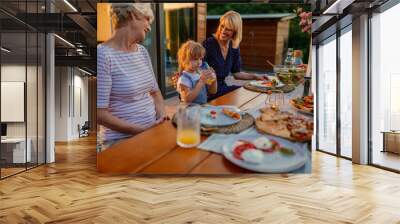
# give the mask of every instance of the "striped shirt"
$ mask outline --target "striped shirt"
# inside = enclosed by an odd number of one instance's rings
[[[117,50],[102,44],[97,46],[97,108],[107,108],[112,115],[131,124],[141,125],[145,127],[150,127],[156,122],[156,114],[154,102],[150,93],[159,90],[152,67],[150,58],[147,51],[143,46],[139,45],[137,52],[125,52]],[[101,142],[115,140],[123,138],[130,137],[131,135],[115,131],[101,125],[97,140]]]

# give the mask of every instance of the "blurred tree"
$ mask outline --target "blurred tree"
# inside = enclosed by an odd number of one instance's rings
[[[256,3],[207,3],[207,11],[208,15],[221,15],[230,10],[233,10],[241,14],[254,14],[277,13],[296,13],[294,12],[298,7],[303,8],[306,12],[311,10],[311,4],[278,4]],[[309,53],[310,44],[311,38],[310,40],[311,35],[307,33],[303,33],[299,24],[301,18],[297,17],[290,21],[289,35],[288,42],[288,46],[292,48],[302,50],[303,52],[303,60],[306,64],[308,59]]]

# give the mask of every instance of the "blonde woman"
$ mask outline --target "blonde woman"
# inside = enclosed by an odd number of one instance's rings
[[[227,11],[220,19],[218,28],[215,34],[204,41],[203,44],[206,50],[206,54],[204,59],[216,72],[218,84],[218,90],[216,94],[209,96],[209,100],[223,95],[240,87],[238,86],[228,86],[225,81],[226,77],[231,74],[237,79],[250,80],[261,80],[265,78],[251,73],[241,72],[241,63],[240,50],[239,46],[242,39],[242,20],[240,14],[234,11]]]
[[[153,13],[149,3],[113,3],[111,9],[111,14],[115,32],[111,38],[97,47],[97,117],[100,128],[98,139],[100,146],[99,150],[103,150],[120,140],[140,133],[153,126],[162,122],[166,118],[163,98],[158,87],[147,50],[140,43],[144,40],[146,35],[150,30],[150,25],[153,19]]]

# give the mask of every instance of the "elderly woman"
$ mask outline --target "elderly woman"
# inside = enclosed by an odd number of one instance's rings
[[[97,114],[98,122],[101,126],[98,138],[100,147],[99,150],[103,150],[119,140],[135,135],[161,122],[166,118],[163,98],[158,87],[147,50],[140,44],[145,38],[146,33],[150,31],[150,25],[153,19],[153,14],[149,3],[113,3],[111,10],[112,19],[115,32],[111,38],[97,47]]]
[[[242,39],[242,20],[240,14],[234,11],[227,11],[220,19],[217,31],[213,36],[206,39],[203,44],[206,50],[206,55],[204,59],[216,72],[218,84],[218,89],[216,94],[209,96],[209,100],[218,97],[236,89],[240,86],[228,86],[225,81],[226,77],[231,74],[237,79],[248,80],[259,80],[264,78],[255,74],[243,72],[241,70],[241,61],[239,45]]]

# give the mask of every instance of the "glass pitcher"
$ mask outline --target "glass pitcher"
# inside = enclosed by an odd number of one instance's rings
[[[181,104],[178,106],[177,117],[177,144],[182,147],[187,148],[197,146],[200,142],[200,106],[195,104]]]

